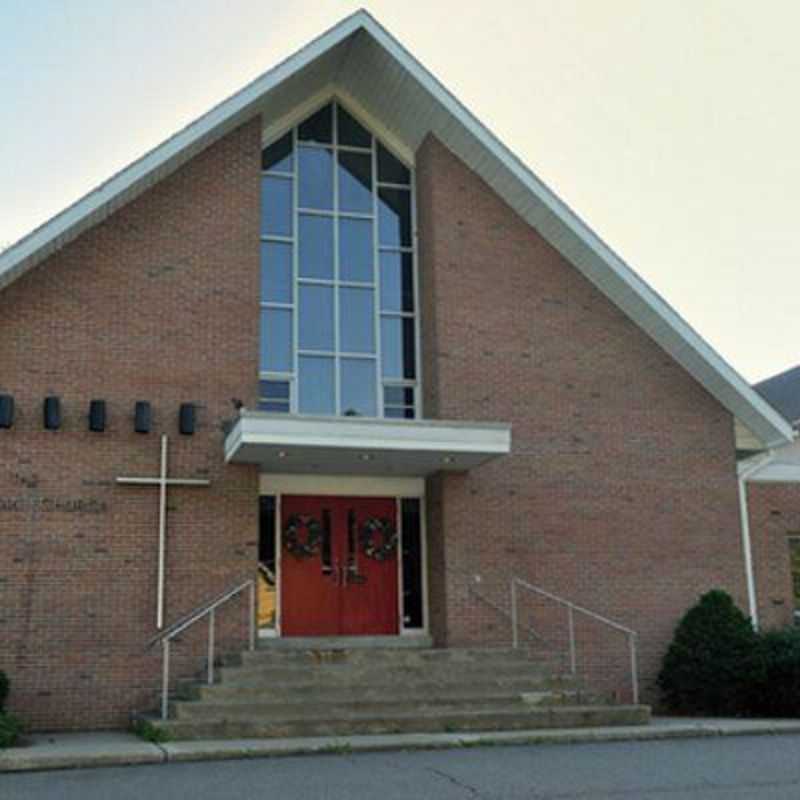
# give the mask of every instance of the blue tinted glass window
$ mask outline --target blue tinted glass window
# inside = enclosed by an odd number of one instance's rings
[[[340,293],[340,337],[339,348],[341,352],[356,353],[375,353],[375,325],[374,290],[357,288],[341,288]]]
[[[320,148],[300,147],[298,151],[298,170],[299,188],[298,205],[302,208],[329,210],[333,209],[333,160],[332,151],[326,148]]]
[[[299,273],[300,277],[324,279],[333,279],[334,269],[333,230],[333,217],[310,215],[299,215]]]
[[[292,303],[292,247],[291,243],[275,242],[261,242],[261,302]]]
[[[377,416],[376,388],[376,371],[374,359],[353,359],[343,358],[341,361],[340,378],[341,404],[342,414],[347,415]]]
[[[259,382],[259,393],[262,398],[274,400],[283,400],[288,402],[290,396],[289,381],[283,381],[263,380]]]
[[[342,107],[338,106],[337,110],[338,134],[338,143],[342,145],[370,148],[372,140],[371,134],[359,123]]]
[[[267,235],[292,236],[292,209],[293,205],[292,194],[293,181],[291,179],[268,176],[263,176],[262,184],[261,233]]]
[[[405,379],[415,379],[414,322],[413,318],[389,317],[381,317],[382,374],[384,378]]]
[[[373,221],[369,220],[346,218],[339,218],[339,273],[341,281],[352,281],[374,283],[374,268]]]
[[[261,371],[289,372],[293,371],[292,316],[292,311],[283,309],[261,309],[261,325],[260,342],[261,362],[260,367]]]
[[[262,169],[266,171],[283,172],[291,172],[293,168],[293,164],[292,149],[293,151],[292,133],[290,132],[263,150],[262,155]]]
[[[298,139],[305,141],[311,141],[319,143],[331,143],[333,139],[332,134],[332,106],[330,103],[311,116],[298,126]]]
[[[404,189],[384,188],[379,188],[379,241],[382,246],[395,247],[410,247],[412,242],[411,237],[411,211],[410,192]]]
[[[384,402],[388,405],[414,405],[414,389],[410,387],[398,386],[387,386],[384,390]]]
[[[339,206],[341,211],[355,212],[373,214],[372,173],[372,157],[370,153],[360,153],[345,151],[340,151],[338,155],[338,165],[337,174],[338,178]]]
[[[299,349],[304,350],[311,350],[334,351],[334,327],[333,288],[328,286],[312,285],[301,284],[299,288]]]
[[[406,185],[410,183],[410,170],[404,165],[381,144],[379,142],[377,148],[378,176],[379,182],[402,184]]]
[[[300,356],[299,361],[299,413],[314,414],[335,414],[334,377],[334,358],[307,356]]]
[[[385,311],[406,312],[413,312],[414,306],[413,262],[411,253],[406,253],[395,251],[382,251],[380,255],[381,309]]]
[[[412,172],[362,124],[334,100],[261,151],[260,340],[258,408],[274,413],[339,414],[413,418],[419,389],[416,383],[416,281],[413,249]]]

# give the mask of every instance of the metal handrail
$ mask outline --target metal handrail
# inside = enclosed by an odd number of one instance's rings
[[[249,650],[255,650],[256,583],[254,579],[250,579],[215,597],[216,598],[197,608],[161,632],[148,643],[148,648],[161,641],[162,646],[162,673],[161,716],[164,721],[168,716],[170,647],[171,640],[207,615],[209,618],[207,683],[212,686],[214,680],[215,636],[215,625],[216,609],[249,588],[250,592],[249,613]]]
[[[627,637],[629,646],[633,703],[638,704],[639,698],[638,659],[636,642],[639,634],[632,629],[572,602],[514,576],[511,581],[511,614],[513,646],[516,650],[519,646],[517,586],[540,595],[568,609],[568,626],[570,649],[570,662],[571,672],[573,676],[577,674],[577,665],[574,618],[575,611],[623,633]]]

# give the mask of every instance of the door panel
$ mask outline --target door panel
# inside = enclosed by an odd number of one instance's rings
[[[383,561],[366,556],[361,540],[364,526],[371,519],[386,521],[396,532],[397,520],[396,503],[394,499],[375,498],[340,499],[340,517],[347,535],[343,537],[348,542],[355,541],[354,559],[348,565],[346,552],[344,562],[347,566],[342,594],[342,634],[347,635],[390,635],[398,633],[398,573],[397,550]],[[382,543],[382,537],[375,536],[375,542],[379,547]]]
[[[391,498],[357,498],[294,496],[283,496],[281,503],[281,522],[283,532],[293,517],[303,523],[299,528],[301,543],[306,541],[309,519],[316,520],[322,528],[321,541],[313,554],[302,558],[287,549],[286,536],[282,542],[281,567],[281,635],[389,635],[398,633],[398,556],[396,547],[381,560],[369,557],[364,551],[362,536],[365,524],[374,519],[396,531],[397,519],[396,501]],[[383,536],[375,533],[372,543],[379,548],[383,543]]]
[[[281,631],[283,635],[338,635],[341,594],[336,583],[337,577],[332,568],[334,513],[330,498],[318,497],[284,496],[281,501],[282,548],[280,577],[281,587]],[[299,557],[288,550],[285,532],[291,517],[298,517],[305,522],[316,520],[322,528],[322,538],[316,552],[308,557]],[[307,541],[308,524],[300,526],[300,537],[303,542]]]

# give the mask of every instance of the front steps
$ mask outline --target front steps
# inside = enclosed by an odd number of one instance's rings
[[[368,734],[489,731],[647,724],[650,716],[649,706],[605,705],[587,694],[573,677],[555,674],[544,664],[532,660],[526,651],[506,649],[439,649],[386,646],[383,642],[344,648],[341,642],[275,640],[220,666],[214,686],[191,682],[181,685],[167,721],[147,719],[176,740],[332,736]]]

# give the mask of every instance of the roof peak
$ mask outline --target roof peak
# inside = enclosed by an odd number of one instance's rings
[[[355,99],[377,119],[383,119],[414,149],[430,132],[442,141],[576,268],[653,339],[768,447],[792,441],[792,428],[752,387],[595,233],[367,11],[361,7],[294,53],[0,254],[0,289],[152,186],[246,120],[263,113],[277,119],[302,100],[333,85]],[[354,35],[364,29],[370,36]]]

